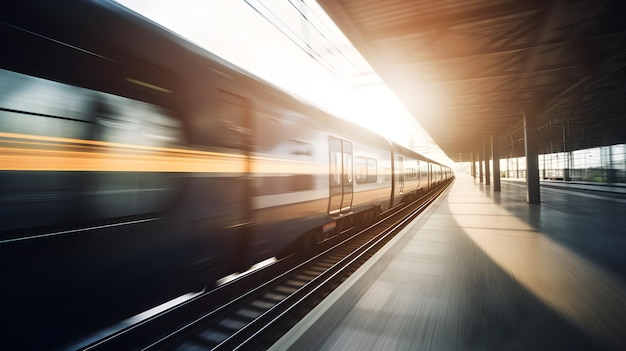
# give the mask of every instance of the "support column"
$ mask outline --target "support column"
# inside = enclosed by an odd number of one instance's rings
[[[495,139],[492,135],[491,140],[492,156],[494,179],[494,192],[501,192],[500,163],[499,146],[496,137]]]
[[[471,176],[474,178],[476,178],[476,172],[475,155],[473,151],[472,150],[471,157]]]
[[[479,177],[480,184],[481,183],[483,182],[483,153],[482,155],[479,148],[477,152],[478,158]]]
[[[483,144],[483,153],[485,161],[485,183],[486,185],[490,185],[490,178],[491,180],[490,173],[490,163],[489,165],[490,157],[490,153],[486,151],[488,150],[487,145],[484,141]]]
[[[526,164],[527,202],[530,204],[540,204],[540,194],[539,178],[538,157],[537,133],[536,118],[536,113],[534,109],[524,109],[524,132],[525,142]]]

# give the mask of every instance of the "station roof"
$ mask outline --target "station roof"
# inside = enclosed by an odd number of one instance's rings
[[[470,154],[493,136],[499,142],[502,156],[524,155],[523,113],[537,113],[539,153],[567,151],[626,142],[626,3],[621,0],[553,0],[439,0],[319,0],[321,5],[353,44],[429,133],[442,150],[453,160],[469,160]],[[444,109],[430,115],[423,112],[419,96],[425,92],[441,96]]]

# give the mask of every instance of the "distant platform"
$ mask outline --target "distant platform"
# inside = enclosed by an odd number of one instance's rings
[[[540,185],[558,188],[570,189],[575,190],[594,191],[608,193],[622,194],[626,195],[626,184],[620,183],[601,183],[591,182],[575,181],[553,180],[540,180]],[[527,181],[523,178],[501,178],[502,182],[511,182],[524,183]]]
[[[273,346],[275,350],[626,350],[626,200],[541,186],[541,205],[527,205],[524,183],[503,182],[501,194],[470,177],[461,175],[443,197],[394,239]]]

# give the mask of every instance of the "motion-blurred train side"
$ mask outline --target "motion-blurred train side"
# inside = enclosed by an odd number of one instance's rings
[[[197,291],[225,275],[242,270],[262,260],[304,249],[356,224],[363,223],[405,201],[413,200],[454,176],[450,169],[358,126],[336,118],[277,89],[115,3],[106,1],[24,1],[0,6],[0,35],[5,49],[0,57],[0,254],[2,274],[1,307],[9,324],[7,339],[32,345],[56,345],[69,335],[80,335],[189,291]],[[40,341],[24,338],[36,329]]]

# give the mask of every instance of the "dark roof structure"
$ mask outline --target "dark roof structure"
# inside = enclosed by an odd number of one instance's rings
[[[453,160],[468,160],[471,152],[493,137],[499,142],[502,156],[522,156],[524,152],[523,113],[537,113],[539,153],[567,151],[626,142],[626,2],[619,0],[588,1],[584,0],[443,0],[439,1],[413,0],[320,0],[320,4],[376,71],[407,107],[445,153]],[[419,96],[425,92],[440,94],[444,109],[435,113],[423,113]]]

